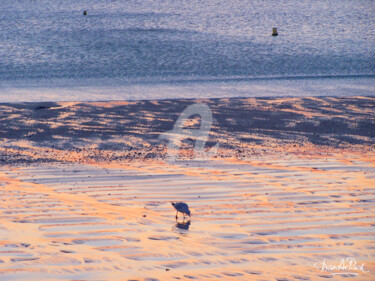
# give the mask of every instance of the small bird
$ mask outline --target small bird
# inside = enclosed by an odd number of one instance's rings
[[[176,209],[177,213],[176,214],[176,221],[178,217],[178,212],[182,213],[184,218],[186,213],[190,218],[191,214],[191,213],[187,204],[183,202],[171,202],[172,206]]]

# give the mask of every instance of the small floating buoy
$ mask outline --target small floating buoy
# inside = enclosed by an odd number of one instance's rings
[[[277,28],[273,28],[272,31],[272,36],[278,36]]]
[[[87,11],[85,10],[84,9],[83,15],[87,15]]]

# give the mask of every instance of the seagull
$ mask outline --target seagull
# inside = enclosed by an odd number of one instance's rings
[[[191,214],[189,208],[187,204],[183,202],[171,202],[172,206],[176,209],[177,213],[176,214],[176,221],[178,217],[178,212],[182,213],[185,219],[185,214],[187,214],[190,218]]]

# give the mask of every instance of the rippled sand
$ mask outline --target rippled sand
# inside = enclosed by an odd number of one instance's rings
[[[372,134],[375,128],[361,128],[361,124],[374,124],[374,98],[364,98],[363,106],[352,101],[350,105],[328,109],[331,102],[343,103],[338,99],[328,98],[307,102],[300,99],[250,99],[224,102],[210,101],[215,120],[212,141],[222,145],[217,158],[201,161],[191,160],[188,143],[180,161],[172,165],[163,161],[163,143],[156,144],[152,132],[167,131],[173,123],[155,101],[155,108],[142,108],[141,102],[134,102],[134,114],[143,116],[136,125],[127,127],[127,138],[120,141],[120,122],[132,118],[117,108],[113,117],[107,111],[119,106],[124,110],[130,103],[58,104],[66,110],[57,114],[56,120],[50,108],[34,109],[39,105],[1,105],[2,123],[9,122],[1,143],[2,164],[0,168],[0,280],[277,280],[374,280],[375,264],[374,259],[375,157]],[[359,265],[363,264],[367,273],[351,271],[345,274],[331,275],[314,267],[325,259],[327,264],[336,265],[348,257],[355,258]],[[344,139],[343,127],[328,127],[318,138],[308,123],[319,122],[322,127],[326,119],[353,127]],[[170,201],[188,202],[192,212],[191,220],[176,219]],[[94,133],[98,131],[98,109],[104,111],[101,128],[113,132],[113,139],[97,138]],[[272,121],[275,127],[252,126],[246,120],[254,114],[266,123],[273,116],[278,116],[279,122]],[[287,111],[296,113],[287,125],[279,117]],[[326,102],[327,108],[309,109],[305,106]],[[230,115],[232,109],[223,105],[237,103],[237,115]],[[292,122],[300,124],[302,119],[305,123],[305,129],[293,129]],[[87,133],[74,138],[75,127]],[[217,126],[230,117],[232,126]],[[66,126],[60,131],[53,131],[53,126]],[[114,149],[127,141],[128,148]],[[187,102],[175,106],[178,113]],[[233,140],[234,145],[224,145],[227,139]],[[22,128],[24,135],[17,135],[17,128]],[[73,118],[85,114],[87,119]],[[58,141],[70,137],[68,143]],[[52,131],[46,132],[46,123]],[[147,116],[151,123],[143,122]],[[105,142],[113,146],[104,148]],[[64,121],[64,116],[72,116]]]

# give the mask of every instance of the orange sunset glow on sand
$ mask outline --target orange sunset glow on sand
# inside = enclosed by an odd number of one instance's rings
[[[373,280],[375,271],[374,252],[375,153],[374,149],[375,97],[350,97],[344,98],[262,98],[140,101],[118,102],[81,102],[0,104],[1,141],[0,148],[0,280],[293,280]],[[194,140],[188,138],[182,141],[178,162],[166,162],[167,142],[158,136],[170,130],[183,110],[193,103],[206,104],[212,112],[213,121],[206,150],[218,144],[217,153],[208,159],[195,160],[193,151]],[[171,202],[187,202],[193,215],[184,219],[180,213],[177,220]],[[336,266],[352,259],[363,269],[329,270],[327,265]],[[200,116],[191,116],[185,125],[186,130],[200,128]]]

